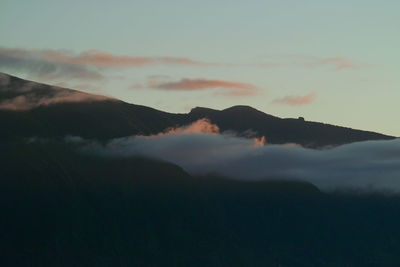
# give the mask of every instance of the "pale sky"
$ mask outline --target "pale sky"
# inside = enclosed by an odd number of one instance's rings
[[[337,1],[306,0],[256,1],[117,1],[100,1],[0,0],[0,71],[33,80],[115,97],[130,103],[146,105],[169,112],[187,112],[196,105],[220,109],[239,104],[252,106],[267,113],[282,117],[304,117],[308,120],[323,122],[400,136],[400,125],[398,117],[400,93],[400,31],[400,0],[376,1],[359,0]]]

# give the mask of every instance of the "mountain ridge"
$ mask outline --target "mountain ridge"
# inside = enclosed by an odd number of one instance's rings
[[[128,103],[114,98],[89,94],[76,90],[68,89],[29,81],[6,74],[0,74],[0,116],[0,120],[5,126],[0,133],[0,137],[4,138],[23,137],[61,137],[67,135],[74,135],[86,138],[109,139],[132,135],[145,135],[156,134],[168,128],[186,125],[201,119],[206,118],[219,127],[221,131],[232,131],[243,137],[257,137],[266,136],[267,142],[272,144],[295,143],[314,148],[339,145],[353,142],[371,140],[388,140],[396,137],[373,132],[360,130],[316,122],[305,121],[301,119],[281,118],[268,114],[246,105],[239,105],[220,110],[202,107],[195,107],[188,113],[171,113],[158,110],[150,107]],[[248,136],[250,131],[252,136]]]

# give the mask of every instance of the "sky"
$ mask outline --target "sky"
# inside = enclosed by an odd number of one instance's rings
[[[305,119],[400,136],[398,117],[400,54],[399,16],[400,2],[396,0],[376,1],[361,0],[335,1],[308,0],[304,1],[222,1],[121,1],[111,1],[1,0],[0,5],[0,71],[36,81],[114,97],[130,103],[145,105],[166,111],[178,113],[188,112],[192,108],[198,106],[222,109],[235,105],[248,105],[270,114],[282,117],[305,117]]]

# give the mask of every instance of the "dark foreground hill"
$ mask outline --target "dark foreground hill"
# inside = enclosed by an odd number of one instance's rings
[[[0,266],[396,266],[400,261],[400,198],[395,196],[326,194],[321,192],[311,184],[285,181],[249,182],[237,181],[215,177],[192,177],[179,167],[171,164],[142,158],[107,158],[78,152],[76,145],[54,142],[0,144],[1,177],[0,182]]]
[[[250,132],[256,137],[265,136],[268,143],[297,143],[305,146],[316,147],[349,143],[358,141],[392,139],[393,137],[376,133],[335,126],[327,124],[306,121],[299,119],[282,119],[245,106],[236,106],[221,111],[204,108],[196,108],[187,114],[174,114],[160,111],[144,106],[130,104],[114,99],[82,93],[78,91],[50,86],[27,81],[4,74],[0,74],[0,121],[2,126],[0,130],[0,139],[14,139],[20,137],[61,137],[67,135],[80,136],[86,138],[107,139],[138,134],[147,135],[162,132],[167,128],[185,125],[202,118],[209,118],[211,122],[217,124],[222,131],[233,131],[244,136]]]

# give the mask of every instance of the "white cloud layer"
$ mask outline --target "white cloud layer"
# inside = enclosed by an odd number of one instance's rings
[[[95,145],[85,149],[109,156],[143,156],[155,158],[171,162],[180,166],[193,175],[200,175],[210,173],[216,173],[237,179],[251,180],[268,179],[281,179],[298,180],[310,182],[325,191],[343,190],[376,191],[400,193],[400,140],[359,142],[328,149],[320,150],[307,149],[300,146],[291,144],[283,145],[263,145],[254,140],[236,137],[232,135],[198,132],[171,131],[165,134],[150,136],[137,136],[115,139],[110,142],[105,146]]]

